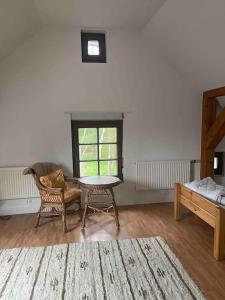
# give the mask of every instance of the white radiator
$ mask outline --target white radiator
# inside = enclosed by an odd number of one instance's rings
[[[172,189],[175,183],[184,183],[190,181],[191,175],[191,160],[175,160],[173,161],[155,161],[141,162],[137,162],[137,168],[136,189],[137,191],[157,189]]]
[[[26,168],[24,167],[10,167],[6,168],[0,168],[0,200],[9,199],[18,199],[35,198],[39,197],[39,193],[37,188],[31,175],[23,175],[22,171]]]

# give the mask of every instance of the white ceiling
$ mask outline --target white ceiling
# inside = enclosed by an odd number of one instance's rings
[[[156,46],[178,70],[190,79],[201,91],[219,86],[225,85],[225,40],[224,36],[225,22],[225,0],[184,0],[0,0],[0,60],[10,53],[15,47],[33,34],[38,31],[41,25],[73,25],[83,28],[98,29],[112,29],[114,28],[136,30],[144,28],[149,37],[150,42]]]
[[[29,36],[39,28],[40,22],[34,4],[31,0],[0,0],[0,60],[15,48],[18,44]]]
[[[73,25],[81,27],[107,28],[137,29],[144,26],[165,1],[166,0],[34,0],[41,19],[44,24],[54,24]]]
[[[42,25],[71,25],[86,29],[111,29],[115,28],[136,30],[142,28],[151,18],[166,0],[0,0],[0,61],[12,51],[19,44],[39,30]]]
[[[147,26],[146,31],[152,40],[168,59],[172,63],[186,76],[202,91],[220,86],[225,86],[225,39],[224,35],[225,25],[225,0],[167,0],[163,7],[158,11]]]

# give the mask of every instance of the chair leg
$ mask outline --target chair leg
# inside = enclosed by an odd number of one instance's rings
[[[84,230],[86,222],[86,217],[88,209],[89,201],[90,191],[89,189],[86,193],[85,198],[85,205],[83,214],[82,219],[82,228],[80,229]]]
[[[63,231],[65,234],[67,230],[66,219],[66,215],[65,208],[62,213],[62,219],[63,227]]]
[[[39,225],[40,218],[41,216],[41,208],[40,208],[37,214],[36,223],[35,222],[35,227],[36,229]]]

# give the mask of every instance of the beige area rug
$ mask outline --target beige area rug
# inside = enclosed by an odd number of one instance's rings
[[[109,241],[89,243],[82,243],[66,244],[44,247],[21,248],[0,250],[0,299],[15,300],[37,299],[40,300],[75,299],[88,300],[97,299],[101,300],[106,299],[118,300],[141,299],[169,299],[173,300],[196,299],[205,299],[201,292],[185,270],[180,262],[175,255],[170,249],[164,239],[160,237],[150,238],[132,239],[117,241]]]

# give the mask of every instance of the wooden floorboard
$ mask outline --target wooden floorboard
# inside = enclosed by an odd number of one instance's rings
[[[39,246],[73,242],[86,242],[137,237],[142,237],[161,236],[165,238],[192,277],[199,286],[208,299],[225,299],[225,261],[221,262],[216,262],[212,256],[213,246],[213,232],[212,228],[197,217],[189,213],[185,213],[181,221],[177,222],[173,220],[173,215],[172,204],[150,204],[146,205],[141,205],[122,207],[119,208],[121,228],[118,232],[111,216],[99,215],[91,216],[87,221],[87,227],[84,234],[80,231],[80,225],[78,215],[71,215],[67,217],[69,231],[65,235],[62,231],[61,219],[57,218],[42,220],[41,225],[38,229],[34,229],[35,217],[33,214],[12,216],[9,220],[0,220],[0,248],[6,248],[30,246]]]

